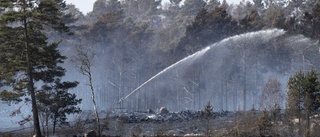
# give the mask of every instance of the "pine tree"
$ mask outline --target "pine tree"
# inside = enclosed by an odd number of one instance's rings
[[[68,31],[66,26],[60,20],[60,3],[53,0],[21,0],[13,1],[1,0],[0,3],[1,14],[0,19],[0,62],[0,77],[1,85],[11,87],[11,91],[6,92],[20,97],[24,96],[31,97],[32,111],[33,115],[34,133],[36,137],[41,137],[41,134],[36,101],[35,83],[39,81],[48,82],[52,82],[56,76],[60,77],[64,75],[65,70],[56,64],[63,63],[63,60],[67,57],[61,56],[57,48],[59,42],[51,43],[47,43],[47,38],[44,33],[44,30],[49,28],[64,31]]]
[[[320,103],[318,99],[319,97],[319,87],[320,83],[318,79],[319,75],[319,74],[316,70],[312,69],[311,71],[307,72],[305,79],[304,87],[303,100],[304,98],[303,104],[305,111],[306,109],[305,114],[306,123],[307,125],[305,127],[305,135],[306,137],[310,137],[310,118],[311,114],[315,112],[319,109],[320,105]]]
[[[319,94],[319,87],[320,83],[318,79],[319,75],[319,73],[315,70],[313,69],[304,74],[300,71],[295,75],[289,78],[288,84],[287,85],[289,90],[288,93],[287,104],[287,108],[288,112],[299,119],[299,124],[301,123],[302,115],[302,114],[306,114],[304,116],[306,121],[305,130],[305,136],[310,136],[310,118],[311,114],[317,111],[320,107],[320,103],[318,99],[320,97]]]
[[[288,82],[287,85],[288,90],[287,95],[287,99],[286,110],[287,116],[293,119],[298,118],[298,125],[299,131],[298,129],[298,134],[301,135],[301,131],[300,126],[301,128],[302,112],[302,100],[303,84],[304,75],[301,70],[295,74],[295,75],[290,77]]]
[[[301,95],[303,91],[303,83],[304,75],[300,70],[299,72],[294,75],[295,76],[290,77],[288,82],[287,85],[288,89],[287,96],[287,102],[286,106],[288,113],[295,117],[298,117],[300,123],[301,119],[302,104],[301,106],[302,99]]]
[[[260,135],[261,136],[267,136],[265,135],[269,133],[267,132],[270,132],[272,125],[271,120],[267,111],[265,110],[264,110],[261,115],[259,119],[258,120],[258,127]]]
[[[210,118],[213,114],[213,106],[212,106],[210,101],[205,105],[203,115],[205,118]]]
[[[202,118],[205,128],[206,132],[205,130],[207,136],[210,136],[211,129],[210,125],[211,121],[211,119],[214,115],[213,114],[213,106],[212,106],[210,101],[205,105],[204,110],[202,114]]]
[[[65,123],[67,119],[66,115],[68,114],[81,113],[81,109],[76,106],[81,103],[82,99],[76,99],[76,95],[74,94],[68,93],[68,90],[72,89],[78,85],[78,82],[61,82],[61,78],[57,78],[53,83],[48,83],[43,86],[42,86],[41,90],[39,90],[37,95],[38,103],[38,108],[41,114],[43,114],[46,124],[46,126],[48,126],[48,120],[51,119],[53,123],[53,134],[55,134],[55,128],[58,122],[62,124],[63,123]],[[46,136],[48,136],[48,127],[47,127],[47,131]]]

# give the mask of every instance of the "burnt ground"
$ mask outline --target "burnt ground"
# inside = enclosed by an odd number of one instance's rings
[[[202,136],[216,132],[221,132],[227,125],[231,123],[235,117],[235,113],[231,112],[213,112],[209,115],[205,115],[203,111],[193,111],[185,110],[187,111],[175,112],[171,112],[164,114],[160,114],[152,111],[146,112],[117,112],[101,113],[101,123],[103,131],[103,135],[108,136],[189,136]],[[95,128],[95,121],[94,116],[91,111],[91,114],[87,114],[83,113],[75,117],[74,121],[57,127],[57,132],[55,136],[51,135],[49,136],[58,137],[72,137],[74,136],[81,137],[87,132]],[[4,135],[9,133],[13,136],[18,137],[30,137],[32,134],[32,128],[26,128],[7,132],[8,133],[0,133],[0,137]],[[51,130],[52,128],[48,129]]]
[[[173,113],[162,114],[151,112],[138,112],[124,113],[126,112],[118,113],[110,113],[103,119],[105,127],[102,134],[109,136],[183,136],[187,135],[194,136],[201,136],[209,134],[213,134],[215,132],[220,132],[231,123],[235,117],[235,113],[231,112],[212,113],[208,115],[201,111],[182,111]],[[96,122],[93,120],[86,122],[93,124]]]
[[[173,112],[162,114],[150,111],[146,112],[115,112],[117,111],[109,112],[100,112],[101,119],[102,131],[103,136],[126,136],[124,137],[143,136],[207,136],[222,137],[226,136],[231,137],[240,137],[283,136],[298,137],[302,135],[298,133],[299,124],[288,121],[282,112],[276,120],[269,119],[273,116],[269,114],[269,118],[264,118],[261,111],[229,112],[228,111],[204,113],[204,111],[195,111],[185,110],[187,111]],[[50,129],[49,136],[51,137],[81,137],[89,131],[95,129],[95,118],[92,112],[83,112],[80,114],[74,116],[72,122],[58,126],[54,136],[52,134],[52,127],[48,128]],[[8,133],[0,133],[0,137],[28,137],[32,136],[32,128],[22,129],[6,132]],[[320,134],[320,130],[314,130],[320,128],[320,126],[318,118],[314,118],[315,122],[312,129],[312,136],[316,136]],[[42,131],[46,131],[43,128]],[[8,136],[3,136],[7,134]]]

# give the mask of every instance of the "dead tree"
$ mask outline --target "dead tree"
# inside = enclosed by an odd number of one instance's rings
[[[101,135],[101,128],[98,110],[97,111],[97,106],[95,100],[95,93],[93,84],[92,69],[92,68],[94,64],[94,60],[96,55],[94,51],[89,47],[85,47],[81,45],[75,48],[76,56],[71,60],[74,64],[77,70],[89,79],[89,84],[92,96],[92,100],[95,116],[96,114],[96,120],[98,132],[98,136],[100,137]]]

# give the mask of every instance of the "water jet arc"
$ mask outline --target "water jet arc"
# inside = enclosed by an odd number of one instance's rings
[[[188,60],[192,58],[197,57],[202,55],[209,50],[210,50],[210,46],[209,46],[205,48],[191,55],[190,55],[175,63],[161,71],[149,79],[145,82],[135,89],[133,91],[123,98],[120,99],[118,103],[122,102],[124,100],[130,96],[137,91],[146,84],[148,83],[158,76],[170,69],[179,64]]]
[[[285,32],[284,30],[280,29],[272,29],[268,30],[265,30],[253,32],[246,33],[226,38],[207,47],[191,55],[190,55],[175,63],[161,71],[152,77],[135,89],[130,93],[126,96],[121,98],[118,103],[119,103],[126,99],[141,88],[142,87],[160,75],[170,69],[176,66],[177,65],[189,60],[190,59],[202,56],[205,53],[213,47],[216,46],[220,46],[225,44],[231,41],[236,41],[240,39],[242,39],[247,40],[244,38],[254,38],[258,36],[262,38],[266,41],[284,34]],[[269,34],[270,35],[267,35],[265,34]]]

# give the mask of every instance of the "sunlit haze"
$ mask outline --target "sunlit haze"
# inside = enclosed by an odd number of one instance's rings
[[[76,5],[76,6],[82,13],[86,14],[91,11],[92,11],[93,7],[93,5],[96,0],[66,0],[66,1],[69,5],[71,3],[75,5]],[[232,3],[238,3],[242,0],[227,0],[227,2]],[[165,2],[169,2],[169,0],[162,0],[163,4]]]

